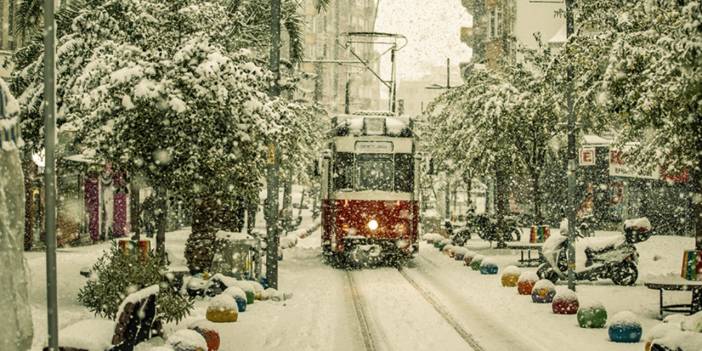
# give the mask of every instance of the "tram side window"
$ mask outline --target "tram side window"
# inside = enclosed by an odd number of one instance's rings
[[[354,153],[337,153],[334,160],[333,175],[334,190],[353,190],[353,185]]]
[[[395,191],[400,192],[412,192],[414,183],[414,160],[412,154],[395,154]]]

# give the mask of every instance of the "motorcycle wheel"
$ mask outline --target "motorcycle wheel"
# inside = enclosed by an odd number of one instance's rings
[[[559,279],[558,275],[553,269],[550,265],[543,263],[538,267],[537,272],[536,271],[537,275],[540,279],[546,279],[550,281],[555,284]]]
[[[633,285],[636,281],[638,277],[638,270],[636,264],[630,261],[625,261],[619,265],[614,268],[611,277],[612,281],[617,285],[624,286],[628,286]]]

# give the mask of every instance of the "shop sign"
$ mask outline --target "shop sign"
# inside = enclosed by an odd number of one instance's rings
[[[596,149],[593,147],[584,147],[580,149],[579,158],[579,165],[582,166],[595,166],[596,162]]]
[[[628,163],[626,159],[625,154],[622,150],[611,148],[609,151],[609,176],[653,179],[659,179],[660,175],[658,169],[655,169],[647,173],[643,173],[632,164]]]

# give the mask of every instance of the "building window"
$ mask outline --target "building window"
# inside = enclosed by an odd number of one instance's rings
[[[5,15],[4,10],[5,6],[5,2],[4,0],[0,0],[0,50],[4,49],[5,39],[4,40],[5,26]]]
[[[500,29],[502,21],[502,11],[496,6],[490,10],[489,15],[489,39],[497,39],[500,35]]]
[[[16,0],[9,0],[8,19],[8,50],[15,50],[15,4]]]

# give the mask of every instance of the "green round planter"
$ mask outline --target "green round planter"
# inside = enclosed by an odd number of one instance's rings
[[[246,296],[247,304],[253,304],[255,301],[255,295],[254,291],[247,291],[249,290],[245,291]]]
[[[604,328],[606,324],[607,320],[607,314],[606,310],[602,307],[588,307],[584,308],[580,308],[577,313],[577,318],[580,328]]]
[[[481,266],[482,260],[483,259],[479,259],[473,258],[473,259],[470,264],[471,269],[475,271],[479,271]]]

